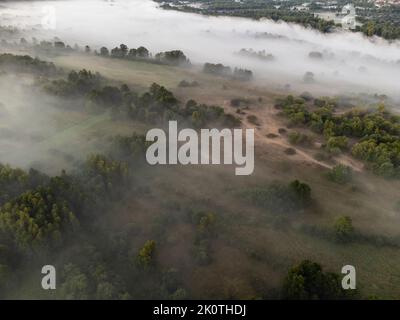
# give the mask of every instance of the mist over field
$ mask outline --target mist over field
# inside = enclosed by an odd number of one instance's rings
[[[114,1],[74,0],[72,1],[52,1],[4,3],[0,9],[0,16],[4,25],[13,25],[39,34],[38,38],[47,39],[55,36],[72,45],[76,43],[82,46],[87,44],[96,49],[106,45],[110,49],[123,43],[130,47],[146,46],[153,53],[161,51],[178,49],[182,50],[194,64],[209,62],[251,69],[261,84],[272,84],[280,88],[289,85],[291,89],[298,91],[308,90],[323,94],[355,93],[386,94],[399,99],[398,78],[400,71],[400,41],[390,42],[379,38],[367,38],[359,33],[339,32],[324,34],[294,24],[276,23],[269,20],[255,21],[243,18],[221,17],[209,17],[193,14],[159,9],[157,4],[149,0],[122,0]],[[263,61],[253,57],[245,57],[234,54],[243,48],[252,49],[257,52],[263,50],[275,58],[271,61]],[[40,26],[47,8],[55,8],[56,29],[44,31]],[[313,72],[315,83],[305,85],[303,79],[306,72]],[[309,52],[318,52],[323,55],[316,58],[309,58]],[[78,5],[81,10],[75,10]]]
[[[400,186],[400,116],[395,112],[399,105],[400,42],[339,30],[324,34],[297,24],[219,16],[207,16],[158,8],[158,3],[148,0],[61,0],[57,1],[0,1],[0,299],[225,299],[261,300],[276,299],[342,299],[399,298],[400,283]],[[176,121],[179,129],[189,129],[193,136],[214,128],[210,148],[221,149],[221,164],[173,163],[151,163],[146,154],[154,142],[146,136],[152,128],[168,130],[170,121]],[[216,136],[222,130],[254,134],[254,170],[250,175],[236,176],[233,164],[222,164],[229,149]],[[52,265],[57,271],[57,290],[42,290],[43,265]],[[357,290],[342,287],[342,267],[349,265],[357,269]],[[168,159],[173,159],[172,148],[168,147]],[[168,143],[176,138],[166,133]]]

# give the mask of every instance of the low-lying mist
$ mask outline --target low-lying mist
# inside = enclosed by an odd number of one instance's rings
[[[193,63],[211,62],[251,69],[261,85],[268,84],[282,88],[290,88],[296,91],[306,90],[323,94],[356,93],[362,92],[384,94],[399,99],[398,78],[400,67],[400,42],[391,43],[377,38],[368,39],[359,33],[343,32],[324,34],[296,25],[284,23],[278,23],[268,20],[256,21],[242,18],[222,17],[209,17],[159,9],[156,3],[149,0],[122,0],[114,1],[74,0],[72,1],[29,1],[7,2],[0,9],[0,15],[3,25],[12,25],[29,31],[45,40],[55,36],[70,44],[88,45],[97,50],[103,45],[111,48],[123,43],[130,47],[146,46],[153,53],[160,51],[178,49],[183,50]],[[266,54],[271,54],[274,59],[263,59],[236,54],[241,48],[251,49],[257,52],[264,50]],[[52,30],[43,30],[41,23],[46,15],[54,9],[56,28]],[[307,72],[312,72],[312,80],[305,84],[304,77]],[[310,52],[321,53],[311,58]]]
[[[73,169],[78,160],[83,160],[90,151],[89,144],[86,140],[70,130],[75,124],[85,120],[84,116],[76,110],[74,103],[67,102],[48,95],[35,87],[33,78],[25,75],[10,73],[0,75],[0,162],[11,164],[16,167],[20,167],[25,169],[34,168],[49,174],[59,174],[62,169]]]

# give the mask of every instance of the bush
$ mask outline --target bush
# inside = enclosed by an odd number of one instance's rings
[[[296,154],[296,150],[293,148],[286,148],[284,152],[286,152],[284,153],[288,155],[292,155]]]
[[[291,268],[284,280],[282,295],[284,299],[303,300],[311,300],[320,299],[324,300],[341,299],[346,297],[345,292],[341,286],[339,275],[329,272],[324,272],[322,268],[319,264],[308,260],[304,260],[299,264]]]
[[[329,180],[337,183],[344,184],[350,182],[352,179],[352,170],[350,167],[343,165],[340,164],[335,166],[327,173],[327,176]]]
[[[296,180],[287,185],[285,185],[274,183],[266,187],[253,188],[245,191],[242,195],[249,201],[257,206],[265,209],[270,212],[277,213],[293,213],[303,209],[311,203],[311,188],[307,185]]]
[[[330,137],[327,142],[326,147],[327,151],[336,154],[339,152],[339,153],[347,149],[348,147],[348,138],[344,136],[336,136],[334,137]]]
[[[154,255],[156,247],[156,244],[154,240],[148,240],[144,245],[139,251],[137,258],[137,261],[139,265],[143,267],[147,267],[151,265],[153,263]]]
[[[247,119],[250,123],[255,125],[259,125],[259,123],[258,118],[254,115],[249,115],[248,114]]]
[[[190,81],[192,82],[185,80],[183,80],[179,82],[178,87],[183,87],[181,88],[190,87],[195,87],[199,86],[199,83],[196,81]]]
[[[354,234],[354,229],[352,224],[352,220],[350,217],[346,216],[341,216],[335,221],[334,226],[335,237],[337,241],[342,242],[349,242],[352,238]]]
[[[297,180],[293,180],[289,185],[289,188],[293,191],[297,198],[302,204],[304,206],[310,203],[311,201],[311,190],[310,186]]]
[[[305,134],[300,133],[296,131],[294,131],[289,133],[288,138],[289,142],[294,145],[311,146],[313,142],[311,137]]]

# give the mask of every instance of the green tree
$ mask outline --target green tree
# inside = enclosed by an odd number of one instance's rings
[[[298,180],[293,180],[289,185],[289,187],[296,196],[299,201],[304,205],[308,205],[311,201],[311,190],[310,186],[305,183],[303,183]]]
[[[150,266],[154,261],[153,262],[156,246],[156,242],[153,240],[148,240],[144,245],[139,251],[137,258],[137,261],[140,266],[145,267],[145,268]]]
[[[83,273],[80,270],[76,265],[72,264],[67,264],[64,268],[63,272],[63,276],[64,280],[60,287],[60,291],[62,298],[69,300],[84,300],[89,298],[89,284],[87,276]]]
[[[335,166],[327,173],[327,175],[328,179],[334,182],[341,184],[347,183],[351,181],[352,179],[352,170],[350,167],[340,164]]]
[[[339,275],[329,272],[324,272],[320,264],[306,260],[305,260],[290,269],[284,280],[282,294],[284,299],[299,300],[308,299],[320,299],[325,300],[342,299],[346,296],[341,286]]]
[[[336,219],[336,220],[334,224],[334,229],[336,240],[342,242],[346,242],[350,241],[354,234],[354,229],[352,223],[352,219],[348,216],[341,216]]]

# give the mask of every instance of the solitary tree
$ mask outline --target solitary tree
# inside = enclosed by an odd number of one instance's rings
[[[352,223],[352,219],[348,216],[340,216],[335,222],[334,226],[335,236],[338,241],[343,242],[348,242],[352,237],[354,233],[354,229]]]

